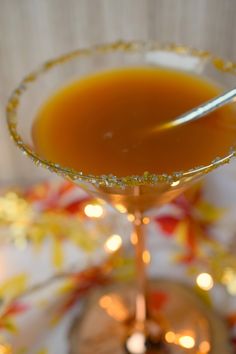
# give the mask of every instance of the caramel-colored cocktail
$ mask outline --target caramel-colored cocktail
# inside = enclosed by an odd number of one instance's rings
[[[231,106],[220,109],[200,120],[167,131],[152,133],[152,129],[157,125],[170,120],[219,94],[220,88],[202,77],[184,72],[158,68],[142,67],[140,68],[122,68],[101,72],[85,77],[62,88],[47,100],[40,109],[33,126],[33,138],[36,150],[40,155],[65,167],[81,170],[86,174],[102,175],[111,173],[119,177],[130,175],[141,175],[146,171],[157,174],[166,173],[170,174],[176,171],[184,171],[196,166],[209,164],[217,156],[224,156],[235,142],[235,134],[236,112]]]

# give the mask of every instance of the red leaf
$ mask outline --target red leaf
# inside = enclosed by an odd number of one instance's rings
[[[70,213],[71,214],[75,214],[81,211],[82,208],[86,202],[87,202],[92,198],[87,197],[85,197],[82,199],[74,201],[67,205],[64,209],[65,211]]]
[[[230,327],[232,327],[236,326],[236,312],[234,312],[230,314],[227,318],[228,324],[229,322]]]
[[[40,184],[31,186],[29,188],[28,187],[24,193],[24,197],[30,202],[33,202],[43,200],[47,197],[50,189],[50,183],[47,181]]]
[[[187,252],[187,253],[179,258],[179,261],[180,263],[189,264],[194,261],[195,257],[195,253],[194,255],[192,252]]]
[[[152,292],[148,297],[148,307],[149,305],[151,309],[160,310],[167,303],[168,299],[168,295],[164,292],[159,291],[157,292]]]
[[[104,269],[102,267],[98,267],[94,266],[92,268],[72,275],[72,278],[75,282],[75,288],[71,290],[71,292],[64,303],[62,305],[58,312],[58,317],[60,317],[66,312],[72,308],[74,304],[75,304],[93,288],[97,286],[105,285],[109,283],[110,279],[108,275],[104,273]]]
[[[75,188],[75,186],[72,182],[66,181],[62,183],[59,187],[58,191],[58,195],[61,196],[67,192]]]
[[[5,311],[4,315],[1,317],[5,317],[15,314],[19,314],[26,311],[28,308],[29,307],[25,304],[17,302],[13,302],[15,303],[10,304],[8,308]]]
[[[155,218],[155,220],[160,226],[163,232],[165,232],[168,236],[172,236],[180,220],[181,219],[171,216],[159,216]]]

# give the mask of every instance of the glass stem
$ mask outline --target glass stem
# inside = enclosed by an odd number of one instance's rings
[[[135,247],[135,254],[136,276],[136,281],[137,291],[135,309],[135,328],[138,330],[143,332],[145,330],[145,326],[147,314],[146,301],[146,290],[147,286],[146,271],[146,267],[144,255],[145,249],[145,232],[144,228],[145,226],[142,221],[143,217],[141,212],[138,211],[134,213],[134,226],[133,243]]]

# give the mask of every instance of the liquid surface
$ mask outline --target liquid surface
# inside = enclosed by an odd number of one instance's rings
[[[40,109],[34,122],[33,129],[33,139],[36,151],[43,157],[65,167],[70,167],[88,174],[112,174],[118,176],[142,174],[146,171],[153,173],[171,173],[175,171],[183,171],[201,165],[207,164],[217,157],[226,155],[230,147],[236,144],[236,116],[235,109],[230,106],[225,107],[201,119],[191,123],[153,134],[146,134],[159,123],[173,119],[177,116],[216,96],[221,92],[220,88],[200,77],[173,70],[144,67],[142,68],[121,68],[98,73],[85,77],[58,90]]]

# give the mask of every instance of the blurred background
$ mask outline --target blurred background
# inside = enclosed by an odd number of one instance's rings
[[[5,122],[5,104],[11,92],[24,75],[36,67],[43,61],[69,51],[96,43],[109,42],[119,39],[156,39],[162,42],[175,42],[212,51],[220,56],[236,60],[236,46],[235,42],[236,32],[235,14],[236,10],[236,1],[230,0],[117,0],[0,0],[0,114],[1,118],[0,131],[0,185],[31,182],[40,177],[49,177],[48,173],[37,168],[18,151],[9,138]]]
[[[54,174],[40,168],[36,168],[31,161],[21,154],[10,139],[6,126],[5,109],[8,97],[24,76],[43,62],[75,49],[97,44],[119,40],[141,40],[152,39],[164,43],[175,43],[210,51],[219,56],[236,62],[236,0],[0,0],[0,190],[5,186],[30,185],[43,179],[56,178]],[[107,247],[107,241],[113,236],[121,242],[120,234],[126,247],[130,226],[125,216],[119,216],[102,204],[97,204],[67,185],[57,185],[54,181],[51,185],[46,183],[33,186],[18,194],[15,189],[5,195],[0,194],[0,299],[7,299],[17,295],[27,289],[33,284],[61,271],[75,266],[86,267],[94,260],[99,263],[104,255],[113,254]],[[229,165],[216,171],[207,178],[203,186],[198,186],[190,199],[182,199],[184,208],[172,206],[160,215],[154,214],[148,230],[149,236],[148,240],[152,260],[150,270],[152,276],[172,276],[191,283],[208,304],[212,303],[225,317],[231,328],[231,338],[236,350],[236,257],[236,160]],[[4,334],[8,342],[14,345],[23,338],[35,344],[35,338],[29,335],[28,319],[19,316],[17,326],[23,328],[23,332],[15,332],[15,338],[10,332],[8,322]],[[51,353],[64,353],[65,338],[56,332],[56,340],[52,344]],[[132,259],[128,256],[121,263],[122,277],[132,276]],[[101,215],[95,216],[86,212],[86,207],[98,209]],[[79,293],[76,280],[70,291]],[[1,344],[3,330],[0,330],[0,354],[5,347]],[[207,282],[198,282],[201,275],[207,275]],[[35,353],[47,353],[40,347],[35,347]],[[37,332],[39,327],[38,317],[35,321]],[[55,298],[48,295],[48,303]],[[59,349],[54,348],[56,342]],[[48,331],[51,336],[51,326]]]

